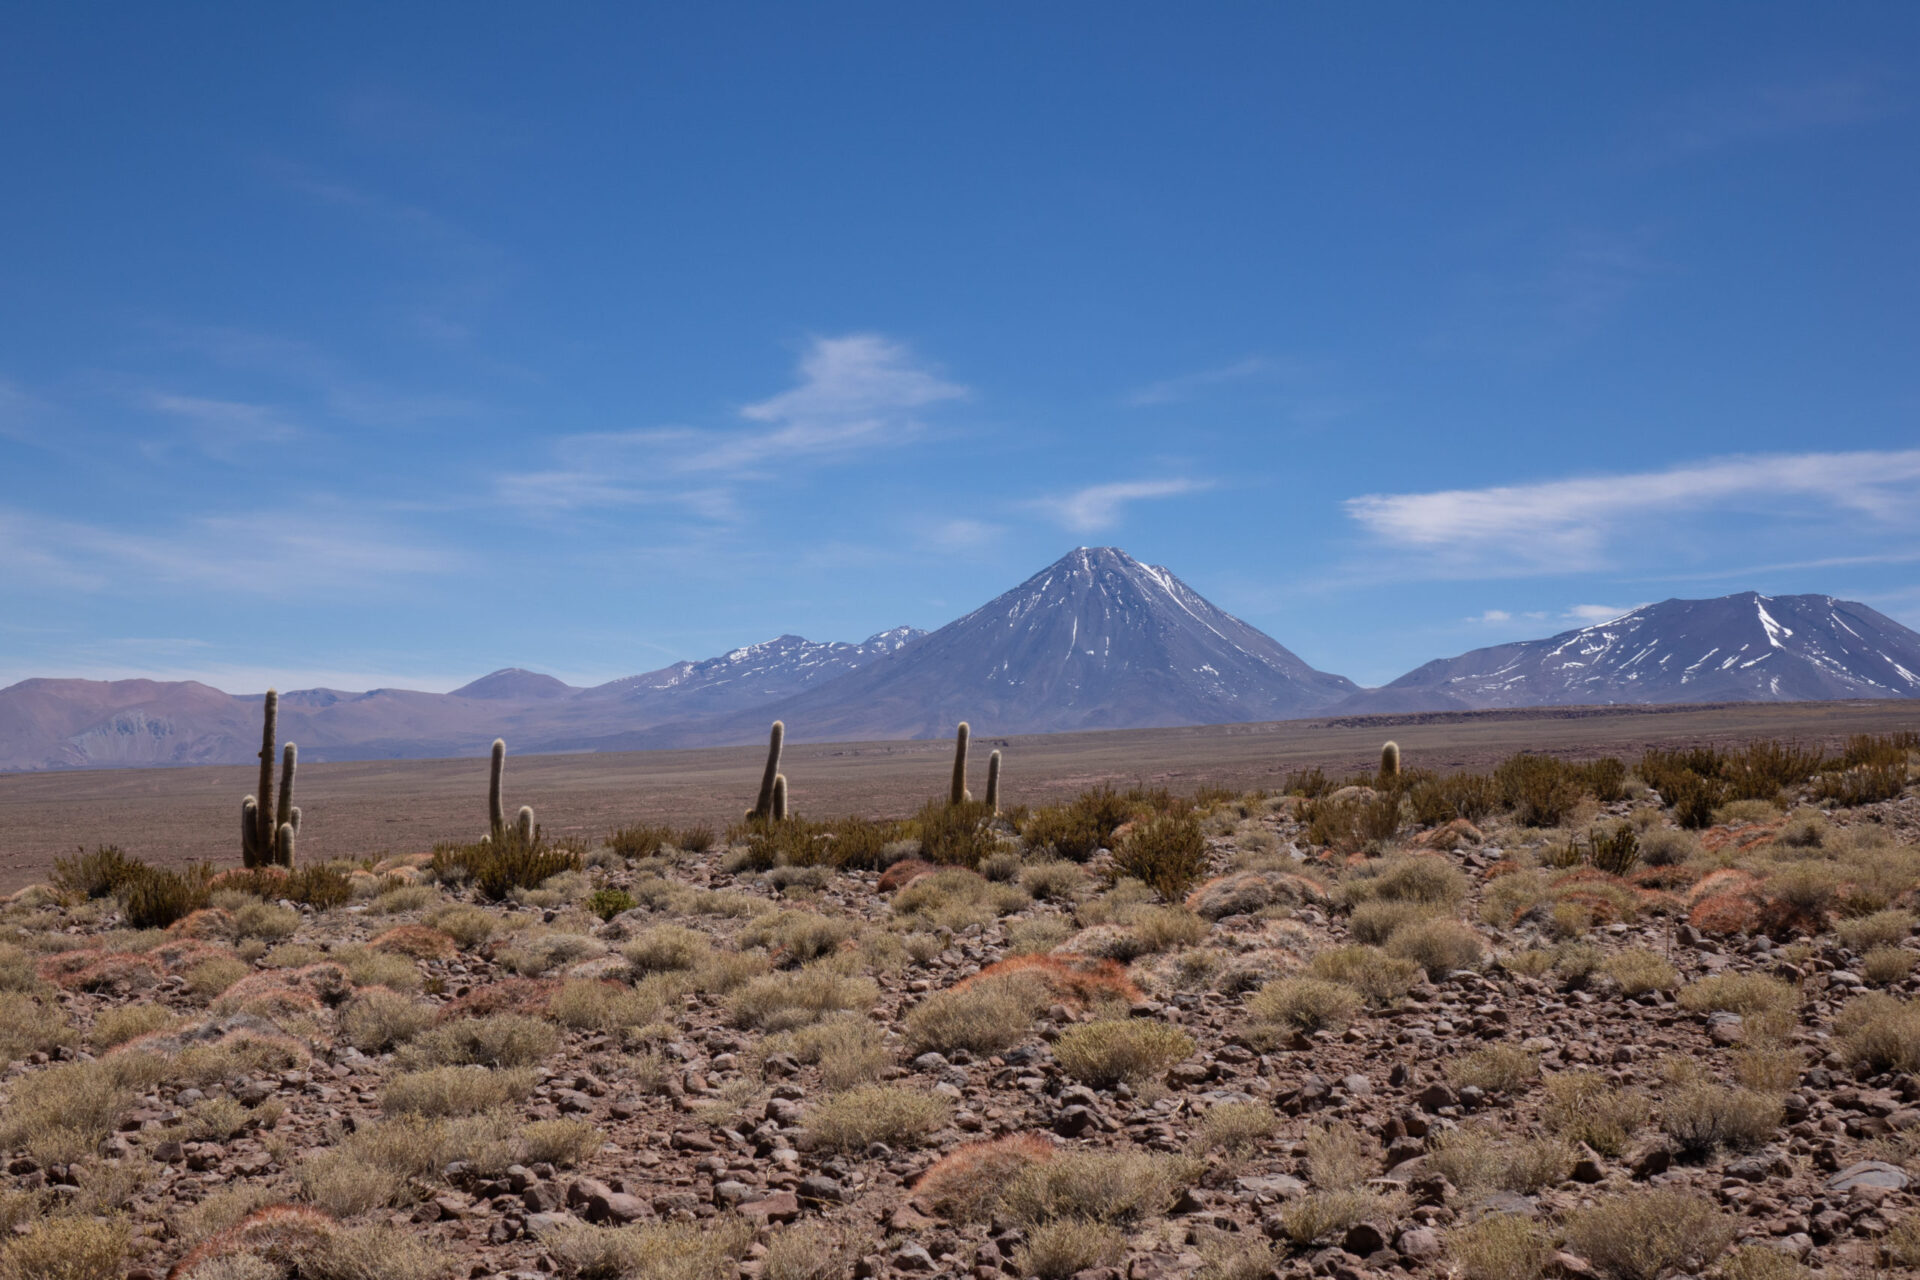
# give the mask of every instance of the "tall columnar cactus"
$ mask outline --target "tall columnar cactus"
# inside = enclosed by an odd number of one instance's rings
[[[785,731],[783,722],[776,720],[771,725],[768,753],[759,790],[754,807],[747,815],[750,819],[764,819],[772,816],[776,780],[780,775],[780,767]]]
[[[970,725],[963,721],[958,724],[956,734],[956,747],[950,789],[950,805],[958,805],[972,799],[966,787],[967,754],[970,735]]]
[[[508,830],[502,793],[506,746],[503,739],[496,739],[491,749],[489,797],[489,834],[486,839],[497,841],[503,839]],[[535,833],[534,812],[531,806],[522,806],[517,815],[513,828],[522,843],[532,844]]]
[[[1401,769],[1401,752],[1396,742],[1388,741],[1382,747],[1379,772],[1382,780],[1389,780],[1398,777]]]
[[[776,821],[784,821],[788,815],[788,784],[784,774],[776,774],[773,785],[770,812],[770,817]]]
[[[1000,750],[994,750],[989,754],[985,802],[992,814],[998,815],[1002,757]]]
[[[298,751],[293,743],[285,744],[277,803],[268,804],[274,800],[274,757],[277,745],[278,692],[270,689],[265,696],[259,778],[256,794],[245,797],[242,809],[242,840],[243,866],[250,868],[274,865],[293,866],[295,837],[301,820],[301,811],[292,805]]]

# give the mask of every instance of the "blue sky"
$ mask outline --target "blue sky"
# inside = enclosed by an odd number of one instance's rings
[[[509,664],[595,682],[791,631],[826,640],[946,622],[1080,544],[1114,544],[1173,571],[1319,666],[1377,684],[1428,658],[1562,628],[1665,596],[1824,591],[1920,624],[1920,11],[1911,5],[1021,5],[373,6],[15,6],[0,44],[0,235],[0,683],[32,675],[199,677],[229,688],[454,684]]]

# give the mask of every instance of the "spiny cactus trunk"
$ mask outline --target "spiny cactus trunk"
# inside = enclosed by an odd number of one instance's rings
[[[967,801],[970,797],[966,787],[967,754],[970,735],[970,725],[963,721],[957,726],[955,755],[950,790],[950,804],[958,805]]]
[[[775,787],[779,772],[784,740],[784,722],[776,720],[772,724],[770,731],[769,748],[762,779],[754,807],[749,816],[755,818],[768,818],[772,813]]]
[[[271,804],[274,793],[274,759],[277,748],[277,719],[278,695],[276,690],[268,689],[264,699],[262,744],[260,749],[258,785],[252,798],[250,830],[243,840],[243,864],[248,867],[260,866],[270,862],[277,829]],[[243,804],[243,812],[249,812],[249,807]]]
[[[506,825],[502,796],[502,787],[506,746],[503,739],[496,738],[491,749],[489,800],[489,831],[492,837],[497,840],[503,837]]]
[[[771,818],[776,821],[783,821],[787,818],[788,806],[788,791],[787,780],[784,774],[776,774],[773,785],[771,801]]]
[[[297,764],[297,746],[290,742],[284,746],[278,799],[274,816],[275,842],[272,861],[276,864],[291,869],[294,855],[294,836],[297,832],[300,820],[300,810],[292,804]]]
[[[1388,741],[1382,747],[1379,771],[1382,779],[1393,779],[1399,775],[1401,767],[1401,752],[1396,742]]]
[[[532,806],[522,806],[518,812],[516,822],[516,829],[521,842],[530,847],[533,843],[536,835],[535,814]]]
[[[994,750],[989,754],[985,802],[992,814],[999,815],[999,798],[1002,757],[1000,750]]]

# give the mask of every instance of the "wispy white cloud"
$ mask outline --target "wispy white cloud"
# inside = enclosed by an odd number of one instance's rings
[[[1892,105],[1879,79],[1868,75],[1841,74],[1823,77],[1720,89],[1699,94],[1676,105],[1663,122],[1665,146],[1669,152],[1685,156],[1742,144],[1803,137],[1872,120],[1886,113]]]
[[[229,458],[252,446],[291,440],[300,434],[299,429],[282,417],[279,411],[268,406],[240,401],[188,396],[150,391],[142,399],[146,407],[185,423],[194,444],[204,452],[217,458]]]
[[[271,597],[326,591],[362,592],[390,581],[449,573],[466,565],[459,553],[410,541],[398,533],[380,529],[362,514],[333,512],[311,520],[277,513],[206,517],[163,529],[130,530],[0,507],[0,587],[50,586],[60,590],[132,592],[155,585],[188,585]]]
[[[919,411],[968,396],[968,389],[945,379],[901,342],[871,333],[814,339],[800,359],[796,385],[772,397],[743,406],[738,413],[751,427],[705,428],[678,426],[573,434],[554,442],[559,466],[528,475],[500,477],[499,490],[510,501],[571,508],[678,503],[709,519],[731,519],[736,511],[733,484],[770,475],[769,468],[841,462],[912,442],[922,433]],[[710,476],[710,480],[694,490],[675,477]]]
[[[1213,487],[1210,481],[1188,478],[1171,478],[1163,480],[1116,482],[1089,486],[1069,493],[1033,501],[1030,505],[1074,532],[1091,533],[1111,528],[1123,518],[1126,506],[1133,502],[1177,497],[1204,491]]]
[[[1514,615],[1509,611],[1497,609],[1487,609],[1480,614],[1465,619],[1470,623],[1486,625],[1498,625],[1507,623],[1512,621]]]
[[[954,553],[977,551],[998,541],[1006,531],[1004,526],[990,522],[964,518],[957,518],[938,522],[922,530],[919,535],[922,542],[936,549]]]
[[[1891,529],[1913,523],[1920,512],[1920,450],[1901,450],[1735,456],[1654,471],[1423,493],[1361,495],[1345,502],[1346,513],[1383,542],[1469,572],[1541,573],[1589,570],[1605,565],[1609,549],[1626,534],[1643,535],[1649,527],[1744,506],[1760,507],[1751,517],[1761,523],[1817,514]]]
[[[1584,627],[1612,621],[1641,606],[1635,605],[1623,607],[1616,605],[1594,604],[1576,604],[1568,607],[1564,612],[1563,619]]]
[[[1288,367],[1267,357],[1251,356],[1217,367],[1168,378],[1147,384],[1132,391],[1125,398],[1126,403],[1136,406],[1158,405],[1184,401],[1215,387],[1282,374]]]

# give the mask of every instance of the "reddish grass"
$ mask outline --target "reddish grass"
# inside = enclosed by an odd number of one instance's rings
[[[160,968],[149,957],[133,954],[85,949],[54,954],[40,961],[37,969],[42,979],[69,991],[99,992],[116,989],[142,989],[156,985],[162,976]]]
[[[1701,932],[1725,935],[1750,934],[1760,926],[1760,913],[1758,904],[1746,893],[1730,891],[1705,897],[1694,904],[1689,915],[1689,923]]]
[[[203,908],[194,911],[178,920],[168,927],[168,932],[184,937],[206,940],[225,940],[233,937],[234,927],[232,915],[220,908]]]
[[[889,893],[902,889],[918,877],[939,870],[933,864],[917,859],[909,858],[893,864],[880,877],[877,886],[878,892]]]
[[[345,970],[337,964],[324,961],[303,968],[253,973],[240,980],[221,995],[217,1006],[223,1009],[235,1009],[257,1000],[278,1000],[290,993],[302,995],[320,1005],[334,1006],[340,1004],[352,993],[353,985]]]
[[[940,1210],[978,1209],[995,1189],[1003,1188],[1029,1166],[1051,1159],[1055,1153],[1050,1141],[1033,1134],[1015,1134],[995,1139],[964,1144],[935,1162],[913,1184],[914,1193]]]
[[[475,989],[441,1007],[435,1020],[442,1022],[464,1017],[483,1017],[500,1013],[511,1013],[534,1017],[544,1016],[550,999],[560,985],[557,981],[522,978],[509,978]]]
[[[437,929],[421,924],[402,924],[384,932],[370,942],[373,949],[407,957],[416,960],[450,959],[457,954],[458,947],[450,936]]]
[[[336,1221],[323,1211],[307,1206],[282,1204],[262,1207],[232,1227],[208,1237],[177,1262],[167,1273],[167,1280],[186,1280],[197,1267],[216,1259],[242,1253],[255,1253],[288,1269],[336,1229]]]
[[[1100,1001],[1121,1000],[1129,1003],[1142,999],[1140,990],[1127,978],[1125,969],[1114,961],[1065,953],[1015,956],[988,966],[958,983],[954,989],[963,989],[976,981],[1019,973],[1031,973],[1041,977],[1059,999],[1081,1007]]]

